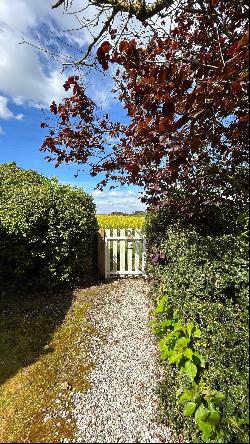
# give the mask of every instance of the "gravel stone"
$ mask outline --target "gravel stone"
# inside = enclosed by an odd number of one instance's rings
[[[73,414],[76,424],[76,435],[72,442],[93,443],[152,443],[175,442],[171,430],[160,422],[157,415],[158,407],[157,389],[161,376],[161,367],[159,363],[156,341],[148,326],[151,305],[147,282],[141,278],[128,278],[117,281],[111,284],[112,291],[108,291],[105,285],[106,293],[101,291],[89,313],[89,320],[98,332],[91,340],[89,350],[89,360],[94,363],[94,368],[90,374],[90,388],[84,393],[72,391]]]

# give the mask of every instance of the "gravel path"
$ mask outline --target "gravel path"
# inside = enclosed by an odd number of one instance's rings
[[[148,297],[148,288],[146,282],[142,279],[124,279],[111,284],[111,292],[106,290],[106,294],[100,293],[89,314],[91,323],[100,334],[91,340],[89,359],[96,365],[90,375],[91,388],[82,394],[74,392],[73,397],[73,413],[76,423],[76,435],[73,442],[94,443],[147,443],[174,442],[169,429],[157,422],[157,385],[161,376],[159,364],[157,360],[157,349],[155,339],[148,327],[150,304]]]

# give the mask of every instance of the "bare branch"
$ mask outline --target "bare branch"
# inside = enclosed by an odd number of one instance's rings
[[[79,60],[74,63],[77,65],[79,65],[83,63],[90,53],[93,47],[105,32],[108,28],[114,18],[116,14],[117,13],[115,9],[114,9],[111,15],[104,24],[101,30],[98,35],[97,35],[89,46],[87,51],[83,57]]]
[[[24,39],[20,42],[19,43],[20,45],[25,44],[30,46],[38,50],[39,51],[49,55],[50,56],[55,60],[56,60],[60,63],[63,63],[61,62],[65,61],[67,65],[71,65],[71,67],[74,63],[73,60],[71,64],[69,61],[69,57],[70,59],[71,57],[64,54],[60,52],[61,53],[57,53],[53,52],[46,48],[45,47],[36,45],[28,41],[27,41],[23,38]]]

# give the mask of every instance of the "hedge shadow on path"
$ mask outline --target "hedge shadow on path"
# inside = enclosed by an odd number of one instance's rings
[[[53,352],[53,349],[48,345],[52,338],[55,331],[62,323],[72,303],[73,295],[73,291],[49,292],[33,292],[21,293],[16,291],[8,292],[7,291],[0,294],[0,384],[2,384],[8,379],[15,375],[18,371],[35,362],[43,355]]]

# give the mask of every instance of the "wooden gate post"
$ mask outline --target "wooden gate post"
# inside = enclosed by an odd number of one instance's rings
[[[99,229],[98,234],[98,271],[99,277],[104,278],[105,278],[105,230],[103,229]]]

